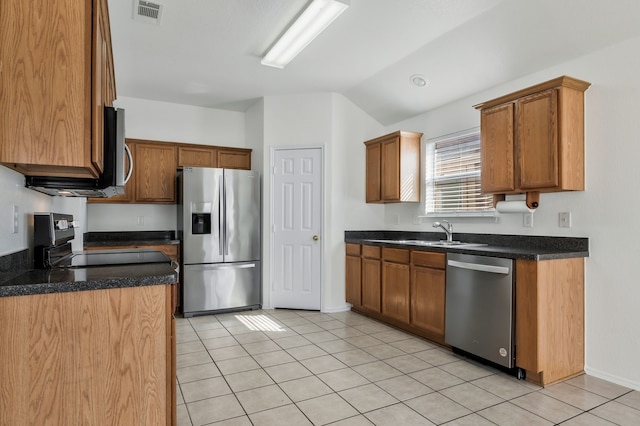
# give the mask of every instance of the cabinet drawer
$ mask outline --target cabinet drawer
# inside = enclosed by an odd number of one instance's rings
[[[413,265],[430,267],[435,268],[444,269],[446,265],[446,257],[445,253],[430,252],[424,251],[411,251],[411,262]]]
[[[350,243],[346,243],[346,255],[356,256],[360,256],[360,247],[362,247],[358,244]]]
[[[410,260],[410,251],[406,249],[385,248],[386,247],[382,249],[382,256],[383,260],[393,262],[400,263],[404,263],[408,264]]]
[[[381,247],[375,246],[362,245],[362,256],[366,258],[380,259],[381,255]]]

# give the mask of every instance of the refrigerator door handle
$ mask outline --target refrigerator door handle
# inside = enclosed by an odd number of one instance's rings
[[[195,270],[229,270],[246,269],[255,268],[257,264],[253,263],[246,263],[242,264],[218,264],[196,265],[188,265]]]
[[[219,180],[218,207],[218,223],[219,239],[218,237],[219,245],[219,252],[222,256],[224,249],[224,239],[225,237],[223,227],[223,214],[224,210],[223,201],[223,183],[222,179]]]
[[[229,217],[227,209],[227,199],[226,201],[227,193],[227,178],[225,173],[223,172],[225,176],[223,180],[224,184],[223,191],[224,197],[224,203],[223,207],[224,215],[224,255],[227,256],[229,255],[229,243],[228,238],[229,230],[228,226]]]

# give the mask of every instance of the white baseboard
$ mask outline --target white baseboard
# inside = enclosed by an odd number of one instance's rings
[[[321,312],[326,313],[333,313],[349,311],[351,309],[351,305],[349,304],[344,304],[344,305],[336,307],[325,308],[321,309]]]
[[[585,367],[585,373],[592,376],[623,386],[639,391],[640,391],[640,382],[630,380],[601,371],[593,368]]]

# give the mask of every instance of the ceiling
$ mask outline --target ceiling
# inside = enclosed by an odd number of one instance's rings
[[[133,20],[133,0],[109,0],[112,39],[118,95],[243,112],[258,99],[266,96],[318,92],[340,92],[382,124],[389,125],[469,95],[633,37],[640,36],[640,0],[351,0],[349,8],[283,70],[264,66],[259,61],[267,49],[307,4],[309,0],[151,0],[164,5],[160,25]],[[421,73],[430,84],[425,87],[412,86],[410,76]]]

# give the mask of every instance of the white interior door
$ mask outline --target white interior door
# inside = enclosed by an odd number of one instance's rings
[[[307,149],[279,149],[274,152],[272,211],[272,270],[271,303],[274,308],[284,308],[318,310],[321,306],[321,251],[322,183],[322,148],[309,148]]]

